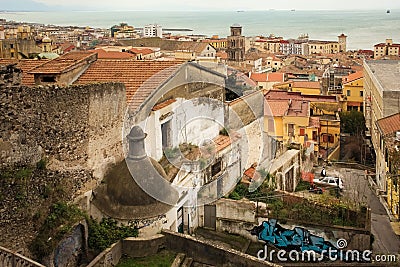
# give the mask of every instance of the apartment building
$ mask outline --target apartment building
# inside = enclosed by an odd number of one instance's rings
[[[382,137],[379,133],[377,125],[377,121],[384,118],[400,112],[400,60],[366,60],[364,63],[364,115],[366,120],[367,132],[367,137],[370,137],[374,149],[376,154],[376,181],[381,190],[386,191],[387,187],[386,175],[385,148]]]
[[[395,43],[394,44],[392,39],[386,39],[385,43],[381,43],[374,45],[374,57],[375,59],[380,58],[386,56],[400,56],[400,44]]]

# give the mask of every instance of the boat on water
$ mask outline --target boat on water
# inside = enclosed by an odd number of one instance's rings
[[[389,9],[385,12],[388,14],[391,12]]]

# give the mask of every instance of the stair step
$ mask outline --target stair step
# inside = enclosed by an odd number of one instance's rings
[[[181,266],[181,265],[184,261],[186,257],[187,256],[183,253],[178,253],[175,258],[171,266],[172,267],[177,267]]]
[[[191,258],[185,258],[185,259],[181,265],[181,267],[190,267],[192,265],[193,261],[193,259]]]

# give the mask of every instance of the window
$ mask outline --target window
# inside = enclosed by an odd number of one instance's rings
[[[300,136],[304,136],[305,134],[305,129],[304,128],[300,128],[299,134]]]
[[[12,59],[15,55],[14,52],[11,52],[11,57]]]
[[[363,91],[360,91],[360,97],[363,97]]]
[[[219,160],[211,166],[211,176],[214,176],[220,173],[222,169],[222,162],[223,161]]]
[[[351,95],[351,91],[349,90],[347,90],[347,96],[350,96]]]
[[[54,76],[45,76],[41,78],[42,82],[49,83],[57,82],[56,81],[56,77]]]
[[[10,47],[11,49],[14,48],[14,44],[10,44]]]

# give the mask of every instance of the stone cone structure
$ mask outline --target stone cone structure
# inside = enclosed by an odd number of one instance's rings
[[[177,202],[179,197],[178,193],[167,180],[167,176],[159,163],[147,156],[145,151],[144,140],[146,136],[139,126],[134,126],[128,136],[129,144],[128,157],[110,168],[104,179],[105,183],[102,184],[94,190],[92,203],[103,213],[108,216],[117,219],[125,220],[153,218],[167,213]],[[154,191],[157,193],[155,197]]]

